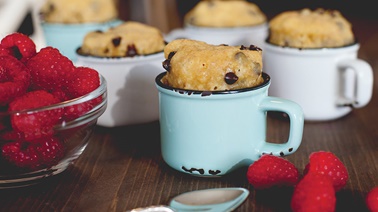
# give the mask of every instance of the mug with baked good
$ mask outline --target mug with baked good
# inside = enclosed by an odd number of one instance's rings
[[[219,45],[219,44],[238,45],[248,45],[253,44],[262,47],[267,34],[268,25],[266,16],[256,4],[245,0],[201,0],[184,16],[183,25],[185,26],[181,29],[173,29],[167,36],[167,40],[170,41],[179,38],[185,38],[202,41],[212,44]]]
[[[168,43],[164,49],[165,59],[162,65],[166,71],[159,74],[155,80],[159,95],[161,150],[163,158],[168,165],[181,172],[195,176],[217,177],[226,175],[239,168],[248,166],[256,160],[263,154],[271,154],[281,156],[289,155],[295,152],[301,143],[303,128],[303,114],[299,105],[289,100],[268,96],[268,89],[271,83],[270,76],[263,72],[262,55],[262,49],[254,45],[244,46],[213,45],[200,41],[185,39],[177,39]],[[267,111],[281,111],[287,113],[290,118],[289,140],[282,144],[273,144],[266,139]]]
[[[307,121],[324,121],[337,119],[351,112],[353,108],[360,108],[368,104],[372,96],[373,74],[371,66],[365,61],[358,58],[359,43],[353,32],[351,23],[338,10],[328,10],[320,8],[313,10],[306,8],[300,10],[288,11],[283,12],[272,18],[269,23],[269,35],[264,46],[264,62],[266,70],[275,80],[270,89],[270,95],[293,100],[302,106]]]
[[[39,10],[42,28],[47,45],[56,47],[66,56],[73,61],[76,61],[75,51],[80,45],[86,33],[96,30],[105,30],[123,22],[118,17],[117,0],[79,0],[81,1],[73,0],[45,0]]]
[[[143,23],[132,21],[126,21],[121,24],[102,32],[98,30],[87,33],[84,37],[81,44],[76,53],[77,60],[76,64],[94,68],[105,77],[108,83],[108,101],[107,108],[103,115],[98,119],[98,124],[105,127],[112,127],[152,122],[157,121],[159,117],[158,106],[158,94],[154,82],[156,75],[164,70],[161,65],[164,55],[163,51],[166,44],[161,31],[157,28]]]

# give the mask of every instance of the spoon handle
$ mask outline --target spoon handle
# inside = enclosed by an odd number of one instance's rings
[[[176,212],[173,209],[167,206],[162,205],[158,205],[156,206],[152,206],[140,208],[136,208],[125,212]]]

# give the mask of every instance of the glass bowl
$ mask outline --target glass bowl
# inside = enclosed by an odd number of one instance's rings
[[[99,117],[103,114],[106,109],[107,103],[107,84],[105,78],[100,75],[101,82],[99,87],[90,93],[75,99],[44,107],[28,110],[8,112],[4,108],[0,108],[0,189],[25,186],[37,183],[47,177],[56,175],[67,169],[84,151],[90,139],[95,126]],[[15,126],[20,119],[24,124],[27,120],[32,126],[39,124],[38,132],[33,130],[32,136],[27,136],[27,133],[20,133]],[[73,109],[77,110],[81,108],[85,108],[81,115],[75,112],[76,116],[68,115],[68,111]],[[38,117],[44,117],[44,118],[37,123]]]

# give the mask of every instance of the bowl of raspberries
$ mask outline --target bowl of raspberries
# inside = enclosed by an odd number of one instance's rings
[[[75,66],[71,60],[61,54],[58,49],[50,46],[44,47],[37,51],[35,44],[28,36],[20,33],[12,33],[2,38],[0,44],[0,188],[24,186],[35,183],[48,176],[53,176],[67,169],[81,154],[85,150],[98,119],[106,109],[107,103],[106,94],[107,90],[105,78],[92,68]]]

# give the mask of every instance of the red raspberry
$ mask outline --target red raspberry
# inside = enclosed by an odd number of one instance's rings
[[[30,142],[16,141],[14,142],[5,143],[2,147],[2,153],[3,157],[11,163],[20,168],[25,168],[33,170],[34,170],[40,167],[39,161],[39,157],[34,147]]]
[[[1,45],[9,51],[12,56],[13,56],[22,62],[25,63],[32,57],[36,54],[36,46],[33,40],[28,36],[21,33],[15,32],[17,33],[10,34],[5,37],[1,40]]]
[[[46,110],[42,111],[35,111],[32,113],[16,113],[11,115],[11,123],[14,130],[23,133],[26,140],[31,140],[43,137],[47,135],[51,135],[53,132],[53,127],[57,122],[61,120],[62,116],[62,109],[57,108],[57,109]],[[50,105],[55,104],[61,101],[55,97],[51,94],[42,90],[29,92],[13,101],[9,105],[8,112],[16,111],[20,111],[28,109],[32,109]]]
[[[80,97],[89,93],[93,91],[98,88],[100,84],[100,80],[99,75],[97,71],[91,68],[85,67],[77,67],[75,71],[70,80],[71,84],[67,89],[68,90],[68,94],[71,98],[75,98]],[[102,96],[93,100],[70,106],[66,107],[64,116],[66,121],[72,120],[77,118],[83,114],[91,110],[95,106],[101,102]]]
[[[26,65],[30,69],[30,73],[32,81],[32,88],[36,90],[41,89],[51,92],[57,91],[61,91],[65,89],[70,86],[71,82],[69,80],[71,75],[74,71],[75,67],[71,60],[66,57],[60,53],[58,49],[51,47],[45,47],[40,50],[37,54],[28,61]]]
[[[12,56],[11,51],[0,43],[0,56]]]
[[[311,173],[318,173],[323,174],[330,177],[332,181],[335,188],[335,191],[338,191],[345,186],[349,177],[348,174],[346,167],[344,165],[333,153],[324,151],[318,151],[320,152],[315,152],[311,153],[309,157],[310,161],[306,166],[304,172],[304,174]]]
[[[70,86],[67,88],[72,98],[80,97],[93,91],[97,88],[98,88],[100,84],[100,80],[99,75],[97,71],[91,68],[87,67],[77,67],[72,75],[70,79]]]
[[[295,187],[293,195],[291,201],[291,208],[293,212],[303,212],[312,211],[331,212],[335,211],[336,203],[336,197],[334,188],[332,182],[328,176],[316,173],[310,173],[305,176]]]
[[[42,166],[47,167],[54,165],[56,165],[63,157],[65,152],[63,143],[56,137],[52,137],[50,138],[45,138],[34,141],[32,141],[36,143],[36,149],[38,153],[40,156],[40,162]]]
[[[12,164],[20,168],[26,168],[32,170],[49,167],[56,164],[63,158],[64,154],[64,149],[63,145],[59,139],[54,137],[49,137],[41,139],[35,140],[29,142],[27,141],[18,141],[6,143],[2,146],[2,151],[3,157],[9,161]]]
[[[25,94],[30,84],[30,77],[29,72],[25,65],[16,59],[10,56],[0,56],[0,106],[5,106],[15,98]]]
[[[366,197],[366,202],[368,209],[372,212],[378,212],[378,186],[375,187],[369,191]]]
[[[250,184],[256,189],[260,189],[269,188],[275,186],[291,186],[295,185],[298,181],[299,176],[297,168],[293,164],[287,160],[283,158],[277,156],[269,155],[264,155],[249,166],[247,173],[247,178]]]

